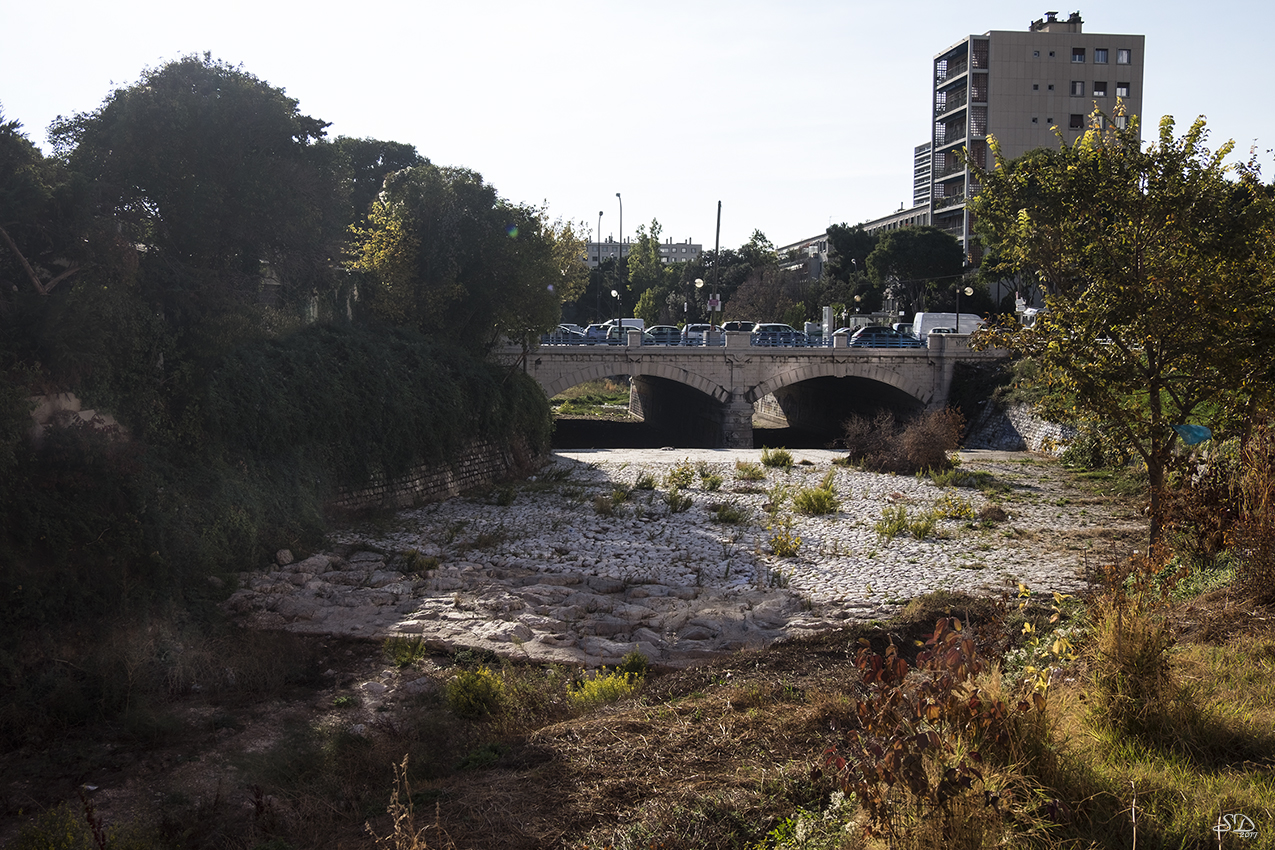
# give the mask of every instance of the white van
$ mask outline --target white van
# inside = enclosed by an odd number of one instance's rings
[[[621,326],[627,328],[636,328],[637,330],[644,331],[646,327],[644,319],[638,318],[624,318],[619,320]],[[604,327],[609,329],[615,326],[617,320],[611,319],[604,323]]]
[[[912,334],[923,341],[927,339],[930,333],[938,328],[947,328],[949,333],[956,332],[963,334],[971,333],[986,321],[975,314],[964,313],[960,314],[945,312],[917,312],[914,317],[912,324]]]

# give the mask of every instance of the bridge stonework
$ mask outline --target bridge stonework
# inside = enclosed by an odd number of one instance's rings
[[[793,348],[752,346],[730,333],[724,346],[641,346],[635,333],[627,346],[544,345],[523,355],[522,349],[506,348],[495,350],[494,357],[511,365],[520,364],[551,397],[576,385],[613,376],[633,377],[630,410],[655,425],[694,418],[698,432],[716,431],[703,441],[717,447],[751,447],[754,404],[773,395],[786,410],[797,412],[803,418],[818,414],[821,407],[838,410],[874,388],[919,409],[941,409],[947,402],[956,362],[981,361],[1007,356],[1004,351],[974,351],[969,348],[967,335],[931,334],[927,347],[908,349],[825,347]],[[805,394],[801,399],[797,390],[804,385],[839,389]],[[848,379],[854,380],[831,385],[821,379]],[[697,391],[688,395],[681,387]]]

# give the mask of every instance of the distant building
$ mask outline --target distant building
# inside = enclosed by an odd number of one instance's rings
[[[626,257],[631,253],[633,242],[627,239],[622,243],[609,238],[605,241],[587,243],[585,262],[591,268],[598,266],[601,262],[622,256]],[[702,245],[688,239],[684,242],[675,243],[670,239],[659,246],[661,262],[666,263],[686,262],[698,258],[703,250]]]
[[[829,243],[826,231],[801,241],[780,247],[776,251],[780,261],[781,268],[786,271],[802,272],[803,279],[813,280],[820,277],[829,257]]]
[[[877,233],[909,227],[922,226],[930,224],[930,208],[928,202],[909,208],[903,208],[889,215],[863,223],[859,226],[869,233]]]
[[[931,153],[932,143],[928,142],[914,148],[914,173],[913,206],[928,205],[931,191],[932,154]]]
[[[972,228],[965,202],[979,190],[960,153],[966,147],[972,160],[982,168],[988,164],[987,136],[994,134],[1005,158],[1015,158],[1035,148],[1059,146],[1054,127],[1070,145],[1087,129],[1087,118],[1096,106],[1120,124],[1126,119],[1111,116],[1120,100],[1128,116],[1141,116],[1145,36],[1126,34],[1086,34],[1078,11],[1064,21],[1051,11],[1024,31],[994,31],[965,37],[933,58],[932,108],[934,119],[931,152],[930,223],[948,232],[967,245]]]

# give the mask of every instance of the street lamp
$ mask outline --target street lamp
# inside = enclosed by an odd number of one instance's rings
[[[621,337],[623,330],[619,299],[619,293],[617,289],[612,289],[611,294],[616,303],[617,340]]]
[[[598,279],[595,285],[595,321],[600,321],[600,289],[602,277],[601,274],[601,219],[603,215],[603,211],[599,211],[598,216],[597,245],[597,263]]]
[[[699,291],[703,289],[704,283],[703,279],[697,278],[694,282],[697,291],[696,295],[697,307],[697,313],[698,311],[698,305]]]
[[[620,277],[621,271],[620,271],[623,258],[623,210],[621,193],[617,192],[616,195],[619,206],[619,234],[620,238],[617,265],[617,282],[622,287],[624,280]]]

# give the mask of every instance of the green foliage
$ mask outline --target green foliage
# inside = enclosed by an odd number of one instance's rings
[[[473,719],[488,717],[501,711],[505,696],[503,682],[489,667],[482,666],[474,670],[460,670],[447,683],[445,689],[446,700],[450,709],[460,717]]]
[[[882,235],[871,253],[866,259],[867,271],[878,288],[890,280],[901,291],[906,308],[911,312],[921,310],[942,290],[946,291],[952,280],[961,274],[965,259],[959,242],[950,234],[928,225],[889,231]]]
[[[1206,410],[1215,429],[1242,422],[1271,401],[1273,340],[1266,317],[1275,312],[1275,289],[1270,286],[1269,242],[1275,223],[1275,207],[1252,162],[1237,169],[1225,164],[1233,143],[1209,151],[1202,117],[1178,139],[1170,116],[1161,120],[1157,142],[1143,146],[1136,118],[1123,129],[1103,128],[1105,116],[1095,112],[1090,129],[1071,146],[1034,151],[1007,163],[993,141],[994,162],[978,172],[983,191],[970,202],[982,234],[1014,271],[1038,277],[1048,309],[1030,329],[1009,321],[989,329],[980,342],[1032,357],[1051,390],[1044,400],[1045,413],[1056,421],[1083,421],[1112,436],[1126,454],[1138,456],[1148,470],[1152,540],[1160,540],[1164,516],[1163,495],[1177,437],[1169,425],[1196,422]]]
[[[736,462],[736,471],[735,476],[737,480],[748,481],[760,481],[765,479],[765,470],[759,465],[752,462],[740,460]]]
[[[731,525],[746,525],[751,523],[753,518],[753,512],[751,508],[734,501],[714,504],[710,508],[715,522]]]
[[[332,483],[358,484],[375,473],[400,474],[418,464],[444,462],[475,438],[502,440],[515,433],[525,434],[533,452],[545,451],[549,444],[550,423],[546,404],[536,398],[537,387],[522,374],[473,359],[449,345],[440,345],[408,330],[394,330],[372,333],[355,328],[318,325],[279,341],[264,341],[238,349],[213,372],[204,404],[210,436],[231,451],[257,457],[307,457],[327,468]]]
[[[584,245],[572,226],[549,222],[543,210],[505,201],[475,172],[460,168],[444,168],[428,164],[390,174],[370,213],[368,228],[356,230],[356,268],[369,277],[368,298],[372,311],[384,321],[416,328],[425,333],[446,335],[450,344],[484,352],[502,335],[529,345],[558,321],[562,301],[583,289],[588,271],[577,261]]]
[[[687,459],[672,467],[667,473],[665,478],[665,482],[667,486],[683,489],[689,488],[693,483],[695,475],[695,468]]]
[[[809,516],[820,516],[834,513],[838,510],[839,502],[834,489],[830,487],[821,486],[813,488],[802,488],[793,495],[793,507],[798,513]]]
[[[384,656],[398,667],[407,667],[430,656],[424,640],[420,635],[393,635],[383,640],[382,649]]]
[[[770,468],[778,468],[786,471],[790,471],[794,464],[794,459],[790,451],[784,448],[780,448],[772,449],[768,447],[763,447],[761,457],[761,462],[762,466]]]
[[[674,486],[662,497],[669,509],[670,513],[679,513],[687,510],[693,505],[693,498],[688,494],[684,494]]]
[[[882,519],[874,523],[874,529],[883,541],[889,541],[903,534],[908,534],[919,540],[923,540],[932,534],[937,524],[938,514],[932,511],[927,511],[916,514],[910,514],[905,504],[885,506],[882,512]]]
[[[640,491],[651,491],[655,489],[656,485],[656,481],[653,475],[648,472],[643,472],[638,475],[633,486],[633,490]]]
[[[579,711],[614,702],[633,696],[642,685],[643,677],[640,673],[615,670],[608,672],[606,666],[579,682],[567,694],[572,706]]]
[[[768,527],[769,532],[768,543],[772,553],[779,557],[787,558],[796,556],[801,548],[802,538],[795,532],[793,518],[787,514],[779,514],[774,517]]]

